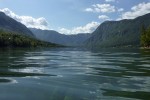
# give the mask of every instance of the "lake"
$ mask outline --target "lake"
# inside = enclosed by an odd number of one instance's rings
[[[130,49],[109,49],[96,49],[74,48],[39,48],[35,49],[0,49],[0,100],[149,100],[150,96],[150,50]]]

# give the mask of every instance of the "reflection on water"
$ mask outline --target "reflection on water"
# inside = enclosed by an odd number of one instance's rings
[[[62,48],[44,49],[41,48],[37,49],[0,49],[0,100],[34,100],[142,100],[149,100],[150,96],[150,50],[126,49],[96,49],[88,50],[90,49],[68,48]]]

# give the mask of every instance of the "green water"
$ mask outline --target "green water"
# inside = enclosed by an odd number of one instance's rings
[[[150,50],[128,49],[89,49],[67,48],[54,48],[50,49],[46,48],[39,48],[37,49],[0,49],[0,100],[150,100]]]

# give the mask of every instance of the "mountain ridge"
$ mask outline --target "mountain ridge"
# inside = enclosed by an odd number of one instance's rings
[[[90,46],[107,47],[124,46],[129,45],[140,45],[140,31],[143,24],[145,27],[149,27],[150,25],[150,13],[142,16],[140,16],[134,19],[126,19],[118,21],[107,21],[98,26],[98,28],[92,33],[91,37],[84,42],[84,43],[86,46]]]
[[[81,34],[68,35],[62,34],[56,31],[52,30],[44,30],[32,28],[30,28],[30,29],[37,39],[43,40],[43,41],[55,43],[68,46],[78,46],[82,44],[82,42],[83,42],[90,37],[90,34],[88,33],[79,33]]]
[[[22,35],[26,35],[32,37],[34,37],[33,33],[29,30],[26,26],[12,18],[6,15],[5,13],[1,12],[0,13],[0,29],[6,31],[14,33],[14,32],[19,34]]]
[[[53,43],[41,41],[35,38],[34,34],[24,25],[23,24],[8,16],[5,13],[1,12],[0,13],[0,47],[59,47],[63,45],[58,45]]]

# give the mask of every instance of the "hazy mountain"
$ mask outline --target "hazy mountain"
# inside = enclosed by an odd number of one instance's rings
[[[51,30],[43,30],[31,28],[30,30],[31,30],[36,37],[38,39],[43,40],[49,42],[60,44],[70,46],[76,46],[82,44],[82,42],[83,42],[90,37],[90,34],[86,33],[88,34],[83,33],[85,34],[70,35],[61,34],[55,31]]]
[[[0,12],[0,29],[5,30],[3,31],[13,32],[24,35],[33,36],[34,36],[30,30],[24,25],[19,22],[18,22],[15,20],[6,15],[4,14],[6,13]]]
[[[85,41],[86,46],[90,46],[107,47],[120,46],[135,45],[139,45],[140,43],[140,34],[141,28],[144,24],[145,27],[149,27],[150,25],[150,14],[146,14],[146,15],[138,17],[132,20],[128,20],[114,21],[107,21],[103,23],[94,31],[89,39]]]

